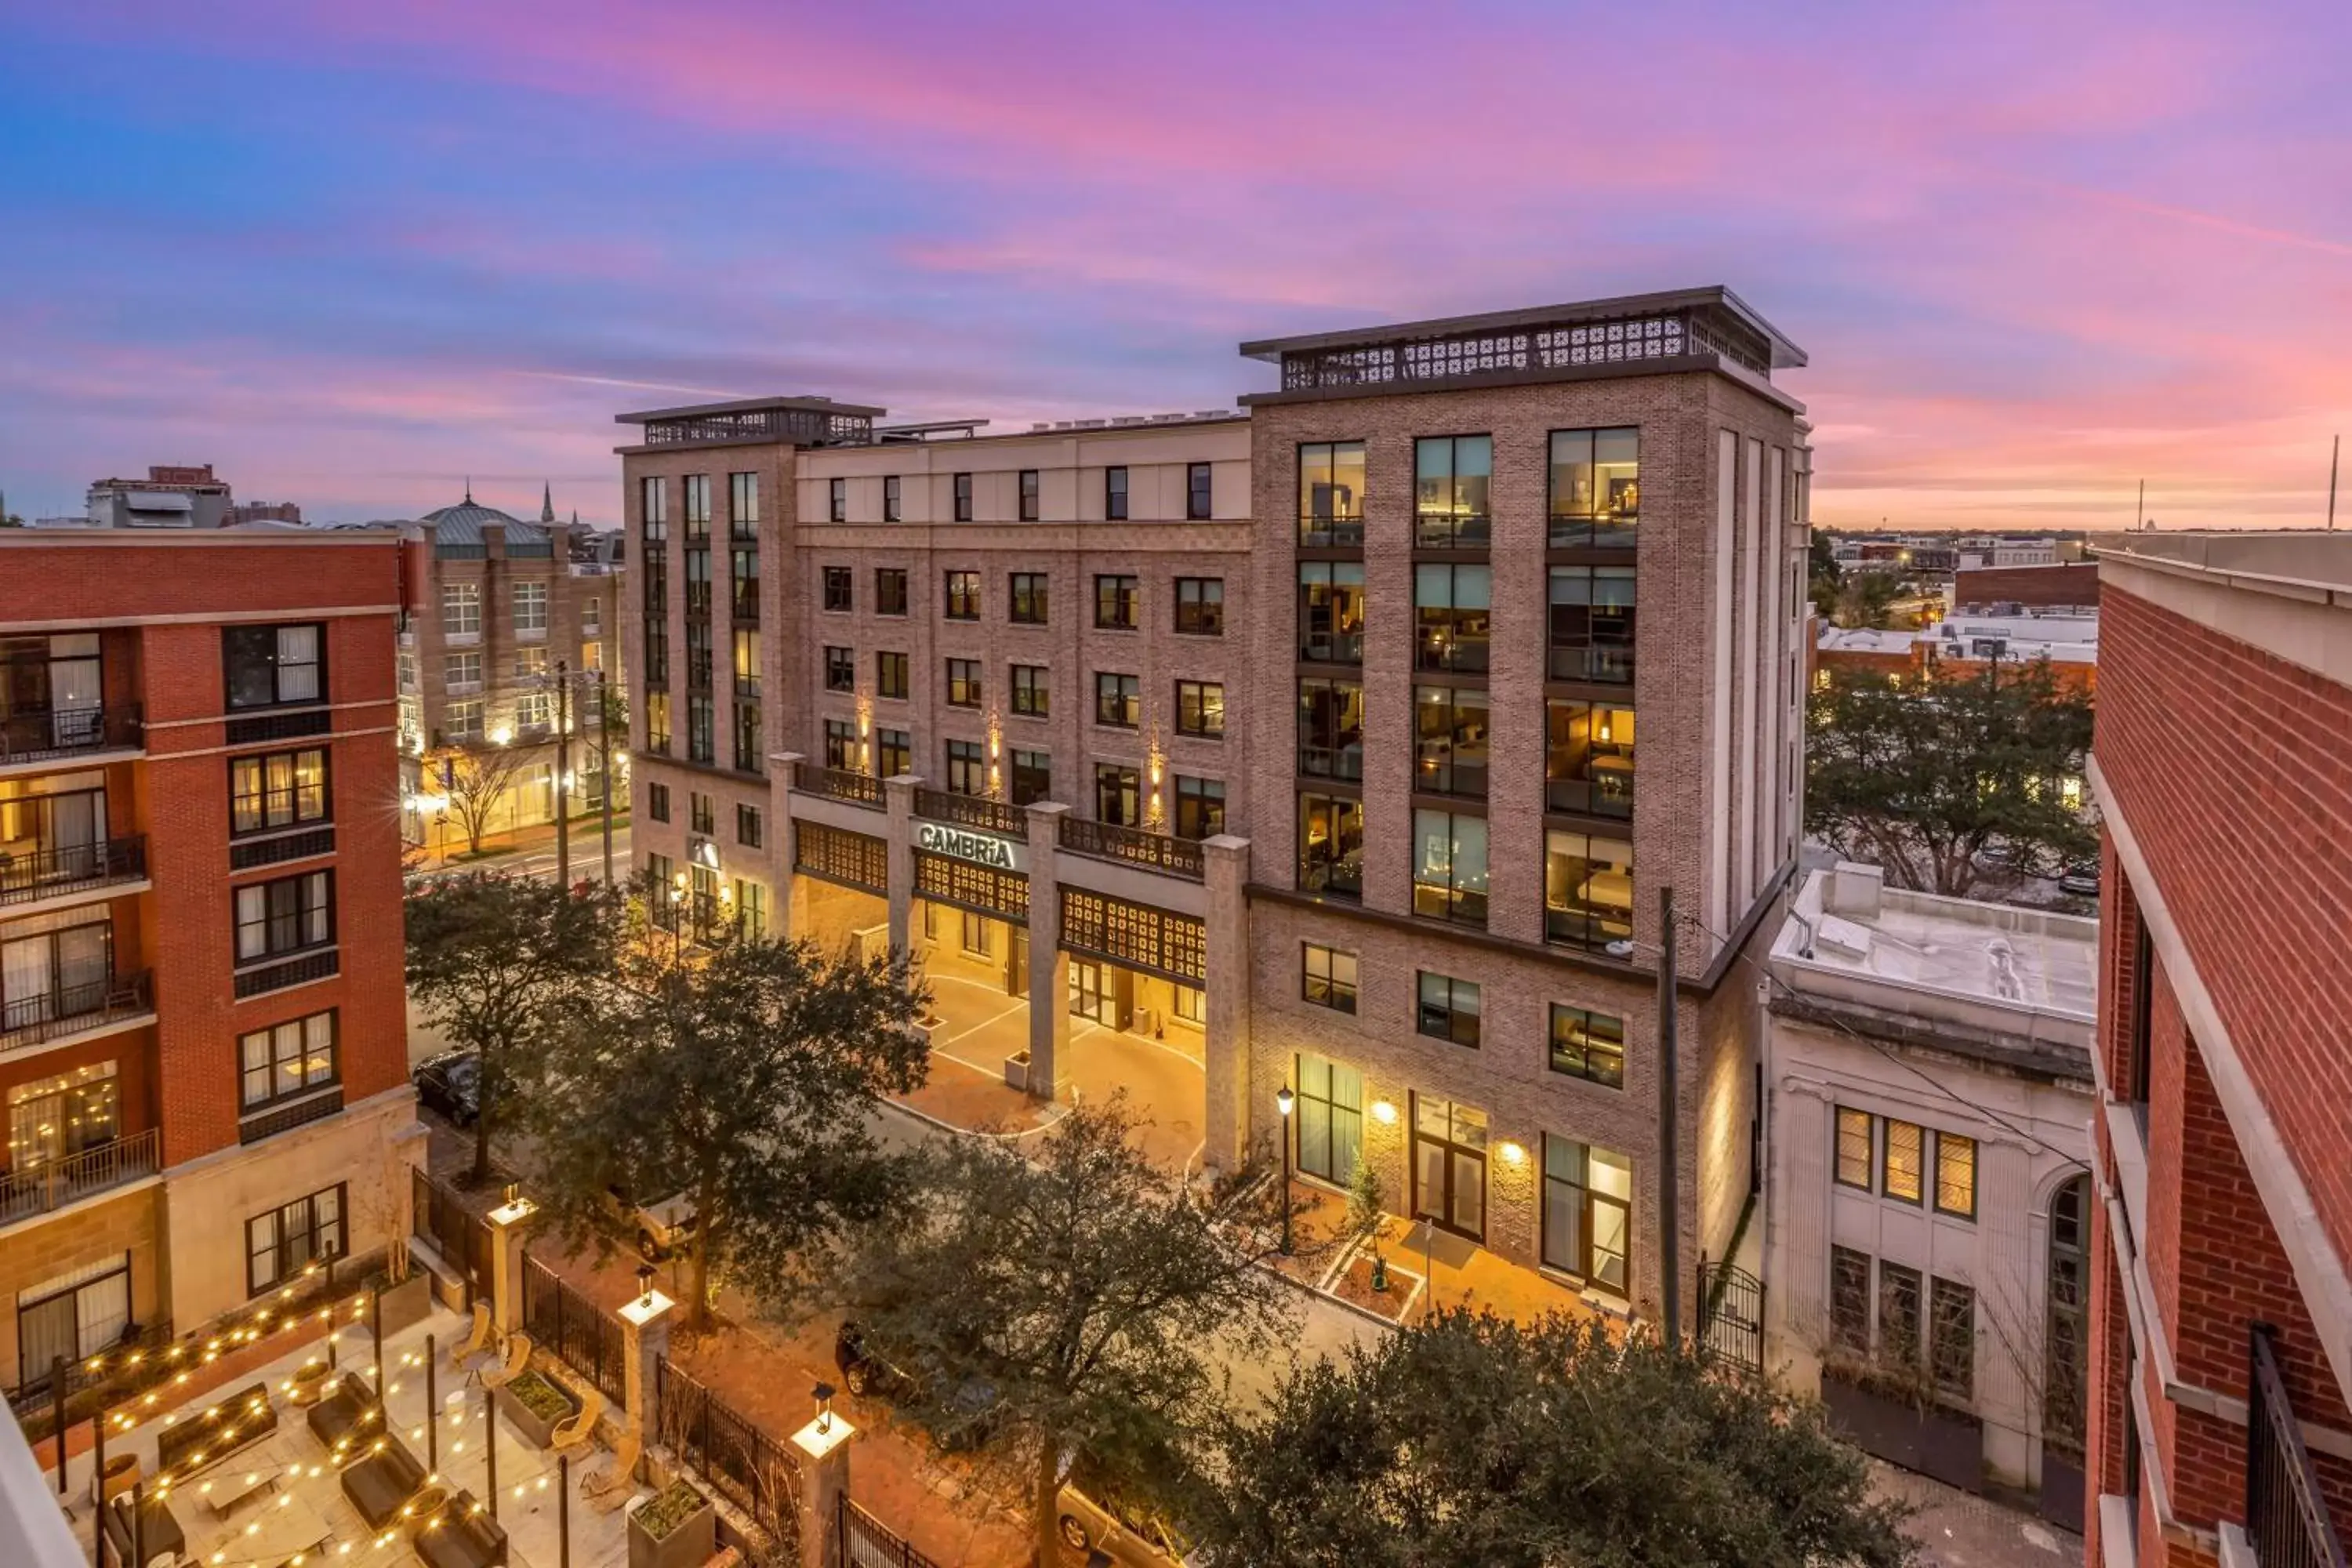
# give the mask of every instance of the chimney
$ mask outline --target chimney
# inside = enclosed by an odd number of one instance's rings
[[[1878,866],[1841,860],[1835,867],[1828,886],[1827,911],[1867,921],[1875,920],[1880,911],[1884,883],[1884,870]]]

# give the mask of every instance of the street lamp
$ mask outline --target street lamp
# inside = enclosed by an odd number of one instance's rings
[[[1282,1227],[1280,1250],[1285,1257],[1293,1254],[1291,1204],[1291,1144],[1289,1122],[1295,1105],[1295,1095],[1286,1084],[1276,1094],[1276,1106],[1281,1121],[1281,1136],[1283,1158],[1283,1181],[1280,1194]]]

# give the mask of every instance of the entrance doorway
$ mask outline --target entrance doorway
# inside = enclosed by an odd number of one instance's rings
[[[1094,961],[1073,959],[1068,963],[1069,1006],[1070,1014],[1107,1026],[1112,1023],[1112,1002],[1106,986],[1105,966]]]
[[[1476,1242],[1483,1241],[1487,1124],[1483,1110],[1416,1094],[1413,1098],[1413,1217]]]
[[[1029,940],[1026,926],[1013,926],[1007,944],[1005,986],[1007,995],[1024,999],[1029,994]]]

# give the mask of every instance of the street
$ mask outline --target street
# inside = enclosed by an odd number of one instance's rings
[[[463,837],[453,837],[447,860],[429,852],[423,867],[412,875],[428,880],[446,875],[478,869],[512,872],[552,878],[558,860],[553,827],[541,825],[515,833],[492,836],[486,840],[486,856],[477,860],[462,859]],[[571,854],[574,879],[601,878],[603,867],[602,824],[594,817],[575,818],[571,830]],[[613,863],[614,879],[624,880],[630,875],[630,829],[625,818],[615,825],[613,837]],[[428,850],[440,847],[437,836],[428,839]],[[503,854],[498,851],[506,846],[513,847]]]

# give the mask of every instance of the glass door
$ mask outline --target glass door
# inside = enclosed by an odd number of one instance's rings
[[[1487,1121],[1482,1110],[1415,1095],[1413,1140],[1414,1216],[1474,1241],[1483,1240]]]
[[[1072,959],[1068,964],[1069,1012],[1099,1024],[1109,1025],[1111,1004],[1105,983],[1104,967],[1099,962]]]
[[[1029,994],[1029,941],[1026,927],[1014,925],[1010,927],[1011,936],[1007,945],[1005,981],[1006,994],[1014,997],[1026,997]]]

